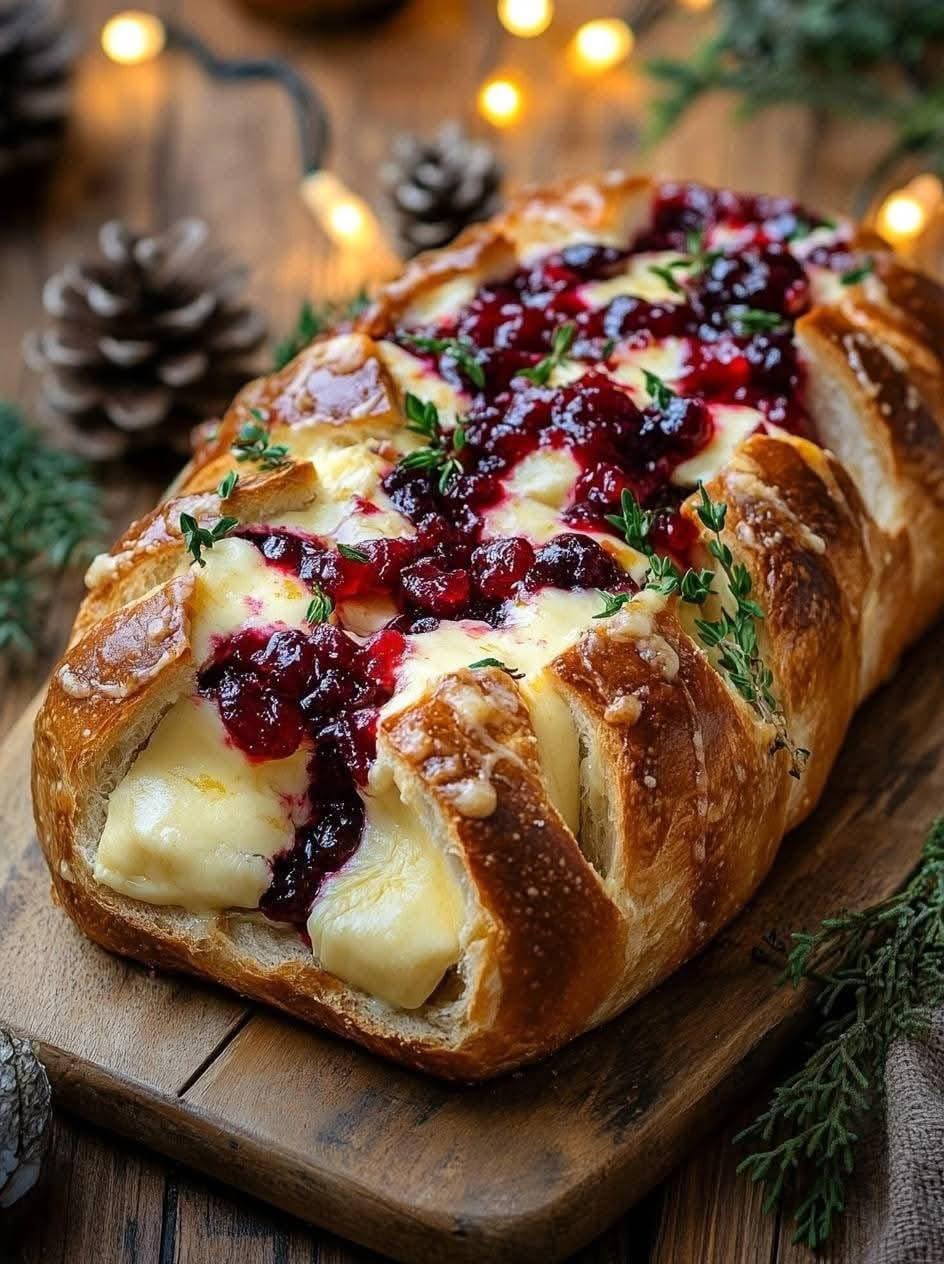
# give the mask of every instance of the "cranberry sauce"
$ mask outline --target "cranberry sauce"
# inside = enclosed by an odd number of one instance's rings
[[[363,829],[364,807],[356,786],[365,784],[374,755],[378,708],[391,696],[405,643],[401,633],[387,627],[360,644],[338,627],[324,624],[308,630],[247,628],[220,641],[212,662],[199,673],[199,692],[215,701],[230,739],[251,758],[263,760],[285,758],[303,746],[310,751],[307,820],[297,828],[292,846],[273,860],[271,884],[259,903],[264,914],[303,928],[323,877],[336,870],[355,852]]]
[[[500,479],[524,456],[538,448],[566,448],[582,470],[565,516],[576,529],[604,531],[626,487],[647,507],[659,512],[658,529],[667,548],[683,549],[687,533],[674,511],[686,490],[672,484],[673,471],[707,445],[713,434],[710,404],[750,405],[772,424],[805,434],[808,429],[800,398],[802,385],[792,326],[810,305],[810,280],[801,257],[803,239],[824,223],[786,199],[737,195],[688,184],[663,184],[655,198],[651,223],[625,250],[593,243],[577,243],[539,260],[502,281],[489,283],[456,315],[427,328],[398,335],[405,348],[418,355],[415,334],[445,341],[444,348],[424,357],[429,365],[469,397],[458,477],[440,494],[426,471],[396,469],[386,480],[386,490],[402,513],[417,523],[429,514],[445,514],[465,535],[480,536],[483,512],[501,497]],[[627,387],[609,375],[626,351],[645,348],[665,338],[682,339],[685,372],[659,399],[639,407]],[[583,286],[623,274],[638,254],[667,251],[677,257],[652,261],[666,280],[672,302],[619,293],[600,307],[589,307]],[[585,370],[573,383],[551,389],[539,369],[566,327],[570,341],[565,357]],[[808,257],[819,267],[847,268],[850,249],[835,232],[836,245],[816,246]],[[456,338],[465,346],[457,357],[448,344]]]
[[[391,335],[460,390],[468,401],[459,432],[430,433],[429,460],[394,464],[382,482],[389,501],[414,527],[410,535],[369,540],[342,551],[331,541],[283,527],[240,527],[236,533],[255,545],[269,564],[298,576],[338,621],[306,630],[245,629],[222,640],[199,678],[200,693],[214,699],[231,740],[253,759],[282,759],[302,747],[309,753],[308,813],[290,848],[276,858],[261,908],[268,916],[303,929],[323,878],[343,865],[358,846],[364,823],[363,787],[374,757],[378,710],[392,694],[407,635],[432,631],[440,620],[474,618],[501,625],[510,602],[542,587],[630,589],[633,582],[599,540],[627,488],[653,514],[652,543],[684,562],[693,544],[693,528],[676,510],[687,489],[672,482],[675,470],[711,442],[713,404],[748,404],[770,422],[799,432],[806,429],[792,323],[810,306],[810,280],[800,245],[819,222],[785,199],[737,196],[692,185],[666,185],[657,192],[650,225],[624,249],[592,243],[571,245],[481,289],[460,313],[427,328]],[[507,494],[502,482],[523,458],[541,449],[570,453],[578,474],[562,513],[562,531],[545,544],[489,532],[486,513]],[[648,382],[644,404],[615,373],[626,354],[668,338],[682,340],[684,374],[670,383]],[[590,307],[584,286],[623,274],[636,254],[670,252],[658,263],[672,302],[618,293],[600,307]],[[390,613],[386,626],[364,641],[345,632],[345,601],[381,597]],[[845,237],[820,233],[807,258],[816,267],[847,269],[852,261]],[[580,375],[552,387],[551,370],[562,361],[579,365]],[[418,350],[415,335],[436,341],[436,351]],[[358,513],[376,512],[374,503],[358,500]]]

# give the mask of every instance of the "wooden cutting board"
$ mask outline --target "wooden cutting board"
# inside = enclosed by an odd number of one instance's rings
[[[0,1022],[37,1038],[60,1104],[320,1225],[403,1261],[557,1261],[587,1241],[666,1175],[795,1033],[809,1007],[809,995],[777,986],[777,972],[756,954],[765,932],[807,926],[840,907],[858,907],[892,892],[912,866],[929,823],[944,807],[944,667],[938,628],[907,659],[896,679],[860,712],[822,805],[809,823],[787,840],[774,871],[753,904],[704,954],[622,1018],[576,1042],[544,1064],[477,1088],[453,1087],[392,1067],[350,1046],[215,988],[175,977],[155,976],[88,943],[50,902],[48,882],[33,832],[28,787],[29,713],[12,733],[0,754]]]

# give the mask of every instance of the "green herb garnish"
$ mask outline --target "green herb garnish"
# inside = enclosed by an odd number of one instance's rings
[[[746,307],[732,307],[727,310],[727,317],[735,331],[744,334],[750,334],[775,329],[785,324],[785,317],[778,313],[765,310]]]
[[[77,458],[49,447],[40,433],[28,426],[15,406],[0,402],[0,652],[32,655],[58,578],[70,566],[89,560],[106,529],[99,488],[89,477],[87,465]]]
[[[352,297],[337,303],[327,302],[316,305],[307,300],[302,303],[293,330],[275,346],[273,354],[273,368],[278,371],[283,368],[318,336],[340,323],[354,319],[364,311],[369,301],[366,291],[362,289]]]
[[[555,329],[552,339],[551,352],[534,366],[520,371],[518,375],[527,379],[538,385],[543,386],[547,384],[553,372],[565,359],[576,336],[577,328],[573,322],[566,322]]]
[[[883,1104],[885,1064],[890,1047],[897,1038],[927,1039],[931,1013],[944,1002],[944,820],[937,820],[926,839],[918,865],[901,892],[858,913],[845,913],[825,919],[815,933],[794,933],[784,978],[795,987],[809,979],[819,987],[817,1004],[822,1020],[813,1040],[814,1050],[801,1069],[776,1088],[769,1108],[733,1140],[756,1147],[737,1168],[765,1186],[764,1210],[770,1212],[788,1191],[796,1200],[794,1241],[816,1249],[827,1241],[846,1204],[846,1194],[865,1120]]]
[[[496,668],[508,674],[511,678],[516,680],[524,678],[525,673],[517,669],[508,666],[502,660],[492,657],[487,657],[469,664],[469,669],[492,668]]]
[[[306,621],[311,624],[322,624],[327,622],[334,608],[334,603],[332,599],[319,584],[314,585],[314,595],[306,611]]]
[[[659,376],[647,370],[643,370],[645,388],[655,404],[661,410],[667,409],[676,395]]]
[[[430,337],[401,333],[400,338],[418,350],[449,355],[473,385],[480,389],[485,388],[485,372],[477,357],[477,349],[473,344],[456,337]]]
[[[427,446],[416,449],[400,459],[399,466],[406,470],[423,470],[437,476],[437,486],[440,493],[444,494],[455,479],[463,474],[463,468],[455,454],[465,446],[466,439],[464,429],[458,421],[451,434],[446,434],[442,427],[437,407],[432,403],[408,392],[405,397],[406,429],[429,440]]]
[[[643,510],[636,498],[630,490],[624,489],[621,495],[619,515],[606,515],[606,521],[616,528],[632,548],[651,557],[653,553],[653,548],[648,538],[653,519],[653,513]]]
[[[869,259],[862,264],[848,271],[840,276],[840,283],[844,286],[851,286],[859,283],[872,273],[874,269],[874,261]]]
[[[339,542],[337,549],[340,555],[346,559],[352,561],[359,563],[366,563],[370,560],[368,554],[362,550]]]
[[[684,293],[684,288],[674,275],[674,270],[680,268],[689,268],[689,262],[688,258],[680,258],[663,265],[650,265],[648,271],[663,281],[672,292],[680,295]]]
[[[217,487],[217,493],[221,500],[227,499],[231,496],[239,481],[239,475],[234,471],[230,471],[220,482]]]
[[[242,424],[237,439],[232,448],[237,461],[241,462],[250,461],[257,462],[263,470],[271,471],[291,463],[287,444],[270,444],[270,432],[265,415],[259,409],[251,408],[250,413],[255,420]]]
[[[596,589],[598,594],[604,603],[603,609],[593,616],[596,619],[609,618],[619,612],[627,602],[632,599],[634,593],[613,593],[600,589]]]
[[[203,528],[191,514],[181,513],[179,521],[180,530],[187,550],[191,553],[195,562],[204,567],[206,563],[202,555],[203,551],[212,549],[215,543],[230,533],[238,524],[239,520],[234,517],[224,516],[219,518],[212,528]]]

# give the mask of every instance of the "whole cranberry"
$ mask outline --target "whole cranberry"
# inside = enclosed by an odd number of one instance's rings
[[[273,690],[260,675],[250,671],[237,671],[230,668],[223,671],[217,689],[217,695],[220,715],[232,740],[246,753],[260,759],[281,759],[293,754],[300,744],[303,732],[302,719],[298,704]]]
[[[258,672],[266,677],[271,687],[283,694],[298,696],[308,679],[314,665],[316,652],[314,644],[305,632],[297,629],[285,629],[274,632],[265,644],[251,655],[251,661]]]
[[[594,540],[587,536],[574,533],[564,533],[554,538],[538,551],[535,562],[527,574],[528,587],[537,588],[546,585],[568,590],[596,587],[605,588],[617,582],[621,576],[620,569],[609,554]]]
[[[426,558],[412,564],[405,569],[401,577],[401,587],[406,598],[415,607],[441,617],[453,617],[468,603],[470,592],[470,580],[467,572],[459,569],[444,570],[431,559]]]
[[[471,565],[473,580],[478,591],[487,598],[501,600],[510,596],[516,586],[524,577],[536,559],[532,545],[524,537],[508,537],[490,541],[477,547],[472,554]]]
[[[809,305],[809,285],[803,268],[786,247],[775,243],[763,249],[748,249],[736,255],[723,254],[714,259],[698,280],[698,297],[705,307],[710,310],[744,307],[779,313],[789,316],[799,315]]]

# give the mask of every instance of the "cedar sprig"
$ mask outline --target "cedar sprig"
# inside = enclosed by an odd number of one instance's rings
[[[687,59],[661,58],[649,62],[648,70],[667,89],[652,109],[649,132],[650,140],[662,138],[703,95],[720,89],[737,99],[740,113],[749,114],[773,104],[798,103],[828,114],[867,117],[887,126],[891,141],[860,190],[857,202],[860,213],[898,161],[908,155],[921,155],[925,166],[937,174],[944,175],[944,92],[936,85],[931,62],[935,43],[944,39],[944,6],[921,0],[898,0],[894,3],[857,4],[844,0],[796,0],[788,5],[752,0],[720,0],[718,31]]]
[[[312,303],[309,299],[301,304],[293,330],[277,343],[273,351],[273,368],[277,371],[283,368],[318,336],[357,317],[367,308],[369,300],[366,291],[362,289],[350,298],[335,302]]]
[[[0,653],[33,654],[57,578],[69,567],[89,560],[105,532],[100,490],[89,477],[86,464],[72,455],[50,448],[39,433],[27,425],[14,405],[0,402]]]
[[[775,1090],[769,1108],[733,1140],[755,1147],[737,1168],[766,1187],[764,1207],[769,1213],[787,1194],[795,1200],[794,1241],[816,1248],[826,1242],[845,1207],[847,1190],[866,1120],[883,1105],[885,1060],[894,1041],[900,1037],[926,1039],[932,1011],[944,1002],[944,820],[936,821],[926,839],[918,865],[901,892],[860,912],[830,917],[813,933],[794,933],[784,978],[795,987],[808,980],[818,985],[817,1004],[822,1020],[813,1040],[813,1051],[802,1067]]]
[[[400,460],[399,467],[406,470],[424,470],[436,477],[439,491],[444,494],[456,478],[463,474],[463,467],[457,456],[465,446],[465,430],[458,420],[450,432],[444,432],[437,407],[430,401],[425,401],[411,393],[406,393],[404,404],[407,420],[406,429],[426,439],[427,444],[410,452]]]

